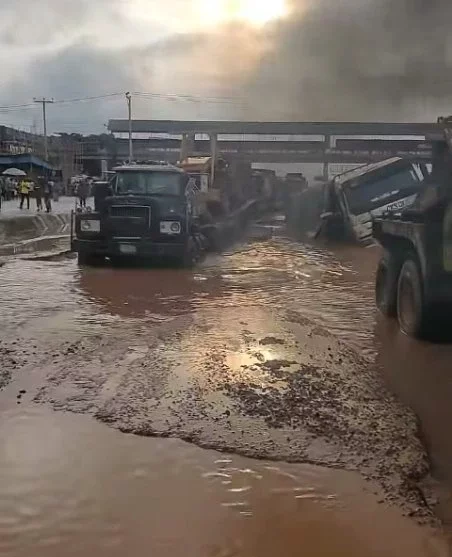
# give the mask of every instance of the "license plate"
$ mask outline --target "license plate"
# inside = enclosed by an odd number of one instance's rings
[[[137,252],[137,248],[135,245],[129,244],[120,244],[119,246],[119,250],[121,254],[126,255],[135,255]]]

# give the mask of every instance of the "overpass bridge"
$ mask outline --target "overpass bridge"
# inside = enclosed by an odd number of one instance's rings
[[[293,135],[354,136],[358,135],[363,136],[424,136],[436,132],[438,128],[437,124],[426,123],[344,122],[254,122],[240,121],[204,121],[154,120],[132,120],[132,133],[155,133],[178,134],[203,133],[208,134],[232,134]],[[112,133],[129,133],[129,122],[125,119],[111,119],[108,127]]]
[[[225,155],[243,155],[253,162],[294,163],[322,163],[326,175],[329,163],[365,163],[379,161],[396,155],[417,162],[428,162],[431,158],[431,148],[424,138],[438,134],[438,125],[429,123],[351,122],[279,122],[132,120],[132,133],[135,158],[165,160],[172,162],[179,161],[184,142],[188,142],[192,153],[210,154],[214,143],[215,152]],[[116,119],[109,122],[109,129],[116,138],[116,161],[128,159],[128,143],[129,121],[125,119]]]

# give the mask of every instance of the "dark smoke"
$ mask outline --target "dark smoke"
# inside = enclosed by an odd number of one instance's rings
[[[0,97],[3,105],[29,102],[33,96],[50,96],[58,99],[80,97],[127,90],[178,93],[203,97],[233,97],[239,100],[230,104],[213,104],[137,98],[134,107],[136,118],[303,120],[435,120],[438,115],[452,113],[452,0],[298,0],[291,0],[291,16],[260,29],[238,22],[159,38],[158,24],[143,23],[143,28],[135,29],[136,22],[118,17],[121,0],[80,0],[71,4],[58,0],[0,0],[0,58],[11,66],[0,84]],[[108,118],[125,117],[125,102],[123,98],[106,102],[50,108],[50,130],[92,129],[100,132]],[[0,122],[29,125],[39,118],[39,112],[28,111],[0,115]],[[138,44],[123,44],[121,38],[133,32],[141,36]],[[168,8],[185,5],[185,0],[167,0]]]
[[[443,112],[452,112],[452,0],[293,0],[293,17],[279,24],[268,38],[274,47],[263,58],[244,87],[253,100],[253,116],[259,118],[272,111],[273,117],[317,120],[431,120]]]

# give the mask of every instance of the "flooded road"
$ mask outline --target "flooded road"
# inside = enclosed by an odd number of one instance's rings
[[[304,554],[322,557],[426,556],[441,555],[439,539],[404,519],[393,509],[384,509],[359,477],[343,472],[305,465],[270,464],[202,450],[176,440],[157,440],[124,435],[81,416],[70,416],[35,407],[23,412],[13,411],[3,414],[0,431],[0,554],[6,557],[53,557],[89,555],[105,557],[150,555],[180,557],[221,557],[225,556],[270,557],[276,554],[291,556]]]
[[[313,554],[320,556],[446,555],[434,532],[401,515],[427,516],[416,482],[428,476],[428,464],[414,415],[385,389],[382,378],[419,414],[436,475],[442,482],[442,516],[447,518],[447,486],[452,484],[452,442],[447,439],[452,383],[446,370],[450,347],[418,344],[400,335],[393,324],[378,319],[373,302],[373,275],[377,250],[342,249],[333,253],[276,237],[268,241],[238,245],[225,254],[208,257],[194,272],[171,269],[78,269],[74,260],[63,256],[48,261],[11,259],[1,270],[0,292],[2,337],[0,345],[5,383],[12,378],[0,394],[0,554],[10,556],[141,555],[145,549],[154,555],[244,556]],[[250,461],[233,453],[258,458]],[[223,451],[202,450],[194,445]]]

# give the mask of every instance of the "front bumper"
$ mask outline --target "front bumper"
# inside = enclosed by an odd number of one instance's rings
[[[72,249],[80,253],[110,257],[161,257],[182,258],[185,252],[185,244],[181,239],[178,243],[172,242],[155,242],[149,239],[126,240],[80,239],[78,238],[73,241]]]

